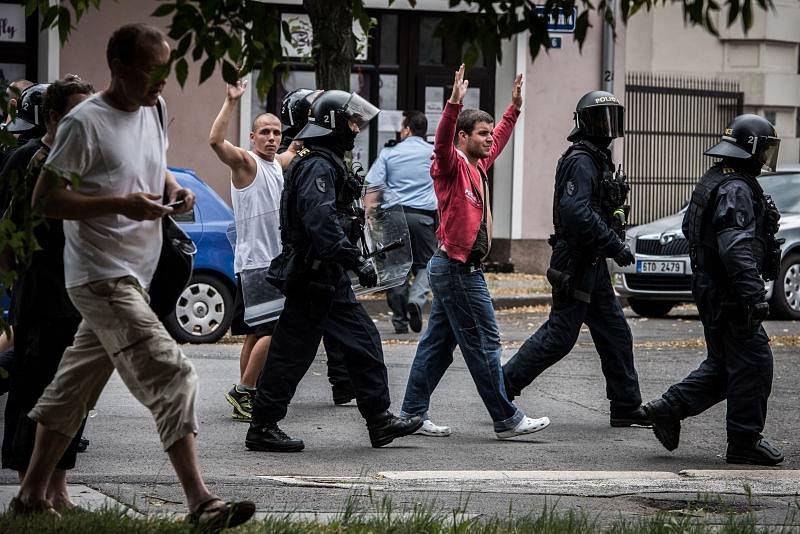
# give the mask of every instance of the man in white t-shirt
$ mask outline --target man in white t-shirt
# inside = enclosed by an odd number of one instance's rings
[[[242,523],[254,514],[253,502],[224,502],[209,491],[200,473],[196,448],[197,419],[196,414],[197,376],[192,365],[149,307],[148,287],[158,263],[162,242],[161,217],[193,208],[195,198],[191,191],[181,187],[166,167],[167,136],[161,122],[165,112],[160,96],[165,81],[152,81],[154,71],[169,61],[170,48],[162,32],[146,24],[128,24],[116,30],[108,42],[107,59],[111,73],[110,87],[79,104],[63,120],[34,192],[34,206],[41,205],[44,216],[65,219],[65,283],[70,298],[83,317],[72,346],[65,351],[54,379],[28,415],[38,423],[34,454],[18,495],[10,504],[11,512],[23,514],[42,511],[57,515],[47,500],[46,488],[57,462],[115,369],[132,394],[152,412],[163,446],[183,487],[190,513],[186,520],[209,531]]]

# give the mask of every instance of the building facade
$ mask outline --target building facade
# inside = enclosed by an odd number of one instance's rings
[[[737,81],[744,95],[744,111],[763,115],[775,125],[778,134],[782,139],[780,155],[780,163],[797,163],[800,159],[800,0],[774,0],[774,9],[766,11],[753,7],[752,28],[745,34],[738,19],[731,27],[727,27],[727,13],[724,9],[719,13],[716,25],[720,36],[713,36],[701,27],[691,27],[684,25],[681,4],[669,4],[647,13],[639,13],[627,24],[626,67],[627,72],[689,75]]]
[[[575,103],[586,92],[603,87],[603,80],[625,72],[625,30],[618,31],[613,62],[603,67],[603,23],[594,15],[581,52],[571,33],[551,33],[555,46],[532,61],[524,34],[503,44],[502,63],[493,58],[481,58],[467,73],[471,88],[466,104],[479,107],[499,118],[509,103],[512,82],[517,71],[525,74],[524,107],[514,134],[502,157],[495,164],[491,178],[491,193],[494,222],[493,260],[513,263],[518,272],[544,272],[551,253],[546,241],[553,228],[551,216],[554,170],[560,154],[566,149]],[[356,157],[367,167],[387,139],[395,137],[401,111],[416,108],[429,114],[432,134],[462,55],[449,37],[437,38],[433,31],[440,18],[448,16],[448,0],[418,0],[414,9],[404,0],[389,5],[388,0],[366,0],[370,14],[380,21],[375,33],[361,49],[351,77],[352,88],[379,105],[385,112],[359,137]],[[24,59],[25,77],[47,82],[73,72],[102,89],[110,80],[105,60],[105,45],[113,30],[126,22],[145,21],[165,29],[170,19],[149,17],[157,5],[155,0],[135,2],[103,2],[99,11],[90,10],[74,29],[68,42],[61,49],[55,31],[40,32],[28,23],[27,47],[35,47],[35,59]],[[189,78],[183,89],[170,77],[164,93],[169,112],[169,165],[192,168],[224,198],[229,199],[229,173],[208,147],[207,134],[226,93],[219,71],[203,85],[197,85],[200,63],[190,63]],[[252,117],[264,110],[276,111],[284,92],[301,87],[314,87],[313,71],[303,56],[302,42],[286,43],[287,53],[273,89],[263,103],[254,96],[243,101],[228,137],[233,142],[246,146]],[[300,32],[306,32],[300,0],[274,2],[288,22]],[[624,100],[624,75],[613,80],[613,90]],[[10,51],[5,57],[0,42],[0,63],[18,57]],[[614,149],[621,158],[622,141]]]

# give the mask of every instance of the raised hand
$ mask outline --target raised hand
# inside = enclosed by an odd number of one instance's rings
[[[248,84],[247,80],[240,80],[234,85],[227,84],[226,95],[228,99],[234,101],[239,100],[246,90]]]
[[[465,66],[462,63],[461,65],[455,74],[453,86],[449,102],[455,104],[460,104],[466,94],[469,84],[468,80],[464,79]]]
[[[523,101],[522,94],[523,76],[521,73],[516,75],[515,79],[512,86],[512,90],[511,101],[514,106],[520,111]]]

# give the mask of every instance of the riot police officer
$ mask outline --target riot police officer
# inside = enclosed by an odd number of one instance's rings
[[[722,400],[727,399],[727,463],[774,465],[784,460],[782,452],[762,436],[773,375],[773,359],[768,338],[761,323],[768,313],[764,280],[773,280],[778,276],[781,243],[775,239],[780,216],[771,198],[764,193],[756,178],[764,166],[774,171],[780,144],[773,125],[758,115],[746,114],[735,117],[726,129],[721,141],[706,151],[705,155],[720,158],[700,179],[693,192],[683,223],[683,232],[690,244],[690,257],[692,264],[692,290],[703,326],[707,345],[707,358],[681,382],[670,387],[661,397],[646,404],[644,408],[653,421],[654,434],[670,452],[678,447],[682,419],[699,414]]]
[[[286,171],[281,203],[281,226],[283,251],[270,265],[270,281],[280,287],[286,297],[284,307],[275,330],[266,363],[258,382],[252,421],[246,437],[246,445],[248,449],[282,452],[301,451],[304,447],[303,440],[288,437],[276,424],[283,419],[298,384],[312,363],[323,334],[331,337],[345,349],[344,358],[355,392],[359,411],[366,420],[372,447],[380,447],[399,437],[414,433],[423,424],[419,417],[400,418],[387,411],[390,404],[387,373],[378,332],[371,319],[354,295],[346,270],[355,272],[362,287],[377,286],[377,272],[352,239],[353,201],[361,193],[361,183],[345,165],[343,155],[354,147],[355,135],[380,111],[355,93],[333,90],[322,94],[313,102],[308,123],[297,136],[305,145]]]
[[[304,128],[308,121],[308,116],[312,102],[323,91],[300,88],[287,93],[281,104],[280,117],[283,126],[282,133],[282,139],[277,153],[283,153],[288,149],[299,132]],[[356,396],[351,383],[344,360],[344,348],[328,335],[323,335],[323,342],[327,359],[328,378],[332,388],[333,403],[339,406],[351,405]]]
[[[605,258],[611,258],[622,267],[634,263],[634,256],[624,241],[624,223],[628,186],[622,173],[615,171],[609,147],[614,138],[623,136],[624,108],[613,94],[601,91],[591,91],[579,100],[574,116],[575,127],[567,138],[573,143],[562,156],[557,165],[553,206],[554,233],[548,240],[553,250],[547,277],[552,286],[553,302],[549,317],[539,330],[527,339],[504,368],[506,390],[512,399],[546,369],[568,354],[575,344],[583,322],[587,325],[600,358],[607,385],[606,392],[611,404],[611,427],[649,426],[649,422],[641,407],[641,396],[633,357],[631,332],[612,288]]]

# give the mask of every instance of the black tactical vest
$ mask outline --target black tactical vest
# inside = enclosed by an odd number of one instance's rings
[[[346,166],[342,158],[327,148],[315,146],[313,148],[303,147],[292,160],[284,172],[284,186],[281,194],[280,211],[280,222],[281,240],[284,245],[297,245],[308,241],[307,236],[298,214],[294,213],[295,183],[298,166],[301,162],[310,161],[314,158],[322,158],[329,162],[334,170],[336,176],[335,181],[335,187],[338,191],[347,174]]]
[[[718,191],[722,185],[733,180],[741,180],[750,187],[753,195],[755,220],[755,235],[753,254],[760,273],[765,274],[765,260],[767,253],[776,248],[775,234],[779,217],[777,210],[769,197],[765,195],[759,183],[754,177],[721,162],[712,166],[701,178],[694,188],[682,225],[682,230],[690,245],[690,256],[693,271],[700,271],[724,276],[725,270],[718,253],[717,237],[711,221]],[[766,276],[765,279],[773,279]]]
[[[570,236],[568,231],[561,223],[561,219],[558,209],[559,202],[565,191],[570,178],[565,171],[565,164],[570,157],[574,157],[580,154],[585,154],[591,157],[597,169],[597,174],[593,176],[592,187],[593,194],[590,200],[590,208],[600,215],[604,222],[609,223],[613,214],[603,209],[603,198],[601,184],[605,173],[613,173],[613,164],[607,152],[587,141],[581,140],[571,145],[562,155],[558,162],[556,172],[553,205],[553,223],[555,231],[555,237],[570,242]],[[573,244],[579,246],[581,244]]]

